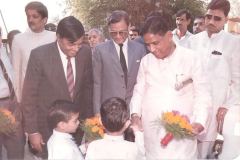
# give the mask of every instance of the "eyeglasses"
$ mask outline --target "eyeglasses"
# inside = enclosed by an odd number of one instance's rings
[[[120,36],[124,36],[128,34],[128,31],[109,31],[109,32],[112,37],[116,37],[119,33]]]
[[[211,20],[213,18],[214,21],[221,21],[222,19],[222,17],[210,15],[211,14],[206,14],[205,17],[206,18],[209,20]]]

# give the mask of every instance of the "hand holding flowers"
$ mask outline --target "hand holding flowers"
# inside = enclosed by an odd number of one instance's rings
[[[8,136],[9,135],[14,134],[16,130],[17,124],[16,120],[12,113],[8,110],[4,108],[0,108],[0,134],[3,134]]]
[[[161,141],[161,145],[165,147],[166,146],[167,146],[170,141],[174,138],[178,140],[180,139],[187,138],[192,138],[197,134],[202,131],[203,127],[201,125],[196,123],[196,124],[191,125],[188,117],[184,115],[182,115],[177,111],[174,111],[170,112],[165,112],[162,114],[162,118],[157,120],[156,122],[164,127],[167,133]]]

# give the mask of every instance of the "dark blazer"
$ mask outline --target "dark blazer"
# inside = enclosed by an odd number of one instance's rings
[[[127,88],[125,87],[124,74],[121,66],[119,57],[115,48],[113,40],[109,40],[109,41],[102,43],[95,48],[95,52],[93,54],[93,62],[94,84],[94,113],[99,113],[100,105],[107,99],[111,97],[118,97],[124,99],[129,104],[130,100],[132,96],[133,89],[136,82],[136,79],[141,59],[146,53],[144,46],[137,42],[128,39],[128,63],[128,82]]]
[[[24,82],[23,91],[22,105],[25,127],[25,131],[28,133],[34,133],[38,132],[42,134],[44,142],[46,143],[52,131],[48,127],[47,120],[47,116],[49,109],[55,100],[67,100],[71,101],[70,95],[68,89],[62,63],[56,42],[45,45],[41,46],[33,50],[32,50],[29,61]],[[78,52],[79,52],[76,57],[76,73],[75,84],[74,97],[73,101],[79,106],[80,118],[83,119],[93,115],[92,97],[93,85],[91,52],[90,48],[86,46],[82,46]]]

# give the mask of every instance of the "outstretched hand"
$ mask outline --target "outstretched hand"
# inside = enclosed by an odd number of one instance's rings
[[[204,127],[199,123],[192,123],[193,133],[194,135],[198,135],[200,133],[204,130]]]

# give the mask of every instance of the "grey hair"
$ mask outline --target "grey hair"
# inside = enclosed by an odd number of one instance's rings
[[[103,32],[99,29],[97,28],[93,28],[88,31],[88,35],[93,32],[97,33],[101,38],[103,40],[103,42],[105,38]]]

